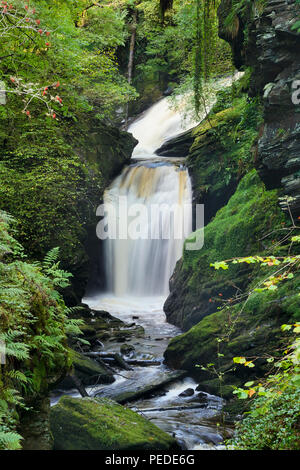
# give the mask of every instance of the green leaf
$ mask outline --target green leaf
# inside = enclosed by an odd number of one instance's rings
[[[210,266],[215,268],[217,270],[221,269],[226,270],[230,269],[229,268],[227,264],[223,261],[221,262],[211,263]]]
[[[245,387],[251,387],[254,383],[254,381],[250,381],[250,382],[245,383]]]
[[[245,364],[246,362],[246,358],[242,357],[234,357],[233,360],[234,363],[241,364]]]

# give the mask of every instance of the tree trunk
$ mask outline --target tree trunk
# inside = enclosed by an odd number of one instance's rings
[[[132,18],[131,31],[131,36],[129,53],[128,68],[128,74],[127,72],[128,81],[129,85],[131,85],[133,76],[134,58],[135,49],[136,37],[137,25],[138,13],[136,9],[133,12]],[[126,107],[125,122],[125,128],[127,131],[128,125],[129,104],[127,103]]]
[[[82,397],[89,397],[89,395],[86,390],[81,381],[76,375],[70,375],[70,377],[73,382],[75,387],[79,392]]]

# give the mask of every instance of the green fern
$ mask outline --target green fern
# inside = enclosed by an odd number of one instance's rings
[[[18,433],[14,432],[5,432],[0,430],[0,449],[5,450],[17,450],[21,449],[21,442],[22,438]]]
[[[45,256],[42,264],[43,266],[43,268],[47,269],[51,268],[54,264],[58,262],[59,252],[59,247],[55,247],[49,251]]]
[[[6,365],[0,365],[0,449],[6,449],[13,450],[21,448],[21,438],[16,431],[19,424],[19,410],[28,411],[27,400],[47,392],[49,379],[71,366],[70,352],[67,345],[67,333],[74,335],[80,334],[80,321],[67,318],[73,311],[67,308],[60,293],[54,289],[56,285],[62,288],[68,285],[70,274],[60,269],[58,258],[60,249],[54,248],[48,253],[42,263],[38,262],[30,263],[24,261],[24,255],[22,247],[17,243],[11,235],[11,225],[15,224],[11,217],[0,211],[0,344],[5,344]]]

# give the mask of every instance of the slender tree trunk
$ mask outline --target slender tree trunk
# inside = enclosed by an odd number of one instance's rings
[[[128,66],[128,83],[131,84],[132,82],[133,70],[134,60],[135,44],[136,40],[137,20],[137,10],[134,10],[133,15],[132,28],[131,26],[132,31],[130,44],[130,48]]]
[[[133,12],[131,28],[131,33],[130,48],[129,52],[128,69],[128,82],[131,86],[133,75],[134,59],[135,47],[136,39],[137,23],[138,13],[136,9]],[[126,107],[125,122],[125,127],[127,131],[128,126],[128,122],[129,104],[127,103]]]
[[[89,397],[89,395],[87,392],[80,379],[74,375],[71,375],[70,377],[73,382],[75,387],[79,392],[82,397]]]

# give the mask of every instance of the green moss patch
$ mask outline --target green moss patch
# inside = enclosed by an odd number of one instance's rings
[[[185,251],[182,259],[177,266],[175,273],[171,282],[171,294],[167,300],[165,308],[169,321],[187,329],[194,325],[204,317],[214,312],[223,305],[223,300],[231,297],[240,289],[246,288],[257,274],[255,269],[239,265],[231,268],[230,272],[221,270],[216,271],[209,265],[215,262],[255,253],[263,252],[270,241],[262,240],[264,236],[281,225],[284,217],[277,205],[277,191],[266,191],[255,170],[251,170],[241,181],[235,193],[231,198],[226,206],[221,209],[213,220],[204,228],[204,247],[197,251]],[[190,243],[196,238],[194,233],[185,243]]]
[[[51,409],[51,415],[50,419],[52,432],[54,437],[54,448],[58,450],[152,450],[169,450],[176,447],[176,441],[169,435],[155,426],[149,421],[129,409],[123,407],[112,401],[104,399],[93,399],[89,398],[79,399],[63,397],[56,406]]]
[[[203,390],[212,393],[222,394],[228,398],[232,397],[233,386],[237,386],[248,380],[265,375],[272,366],[265,360],[260,359],[254,360],[255,368],[250,369],[241,365],[234,365],[233,358],[241,356],[251,358],[267,357],[268,354],[280,357],[280,349],[285,343],[285,336],[281,330],[281,324],[300,321],[299,301],[300,279],[295,277],[294,279],[283,282],[276,291],[253,294],[245,306],[241,304],[236,305],[231,308],[218,311],[204,318],[186,333],[172,339],[165,353],[165,358],[168,364],[176,368],[183,368],[190,371],[203,385]],[[224,373],[224,381],[220,390],[220,382],[216,376],[196,366],[205,366],[210,363],[214,363],[218,369]],[[232,329],[231,333],[226,341],[218,342],[218,338],[222,338]],[[253,284],[259,282],[257,277]],[[218,356],[219,352],[222,356]]]

